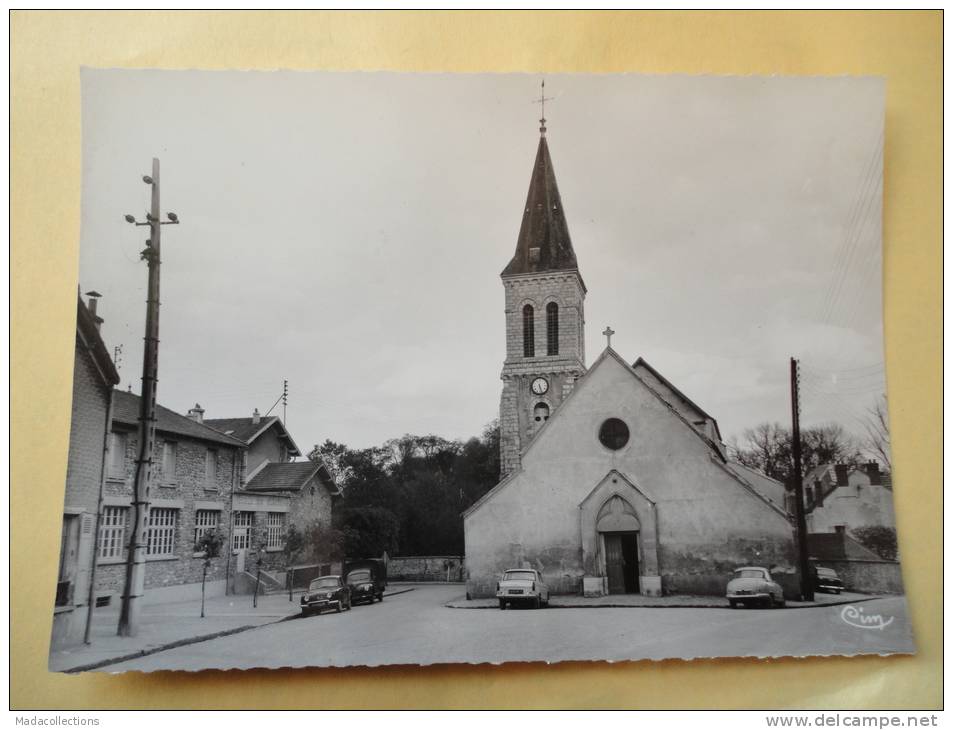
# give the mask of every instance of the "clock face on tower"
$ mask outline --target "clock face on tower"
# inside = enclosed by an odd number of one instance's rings
[[[532,392],[537,395],[543,395],[549,390],[549,383],[544,377],[539,377],[534,379],[531,385]]]

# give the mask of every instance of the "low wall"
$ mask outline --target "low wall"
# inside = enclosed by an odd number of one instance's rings
[[[882,594],[904,594],[900,563],[895,561],[879,560],[846,559],[844,560],[819,560],[815,563],[821,567],[832,568],[843,582],[846,590],[865,593]]]
[[[404,557],[389,557],[387,561],[387,581],[440,582],[447,582],[449,574],[449,582],[461,582],[465,580],[464,567],[464,556],[408,556]]]

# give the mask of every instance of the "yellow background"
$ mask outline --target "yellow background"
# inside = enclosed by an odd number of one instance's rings
[[[941,84],[942,15],[938,12],[333,12],[231,13],[13,12],[11,21],[12,177],[12,388],[11,703],[14,708],[555,707],[938,707],[941,701]],[[885,321],[896,496],[904,574],[919,651],[918,656],[759,661],[738,660],[362,669],[62,676],[46,672],[68,437],[80,212],[80,66],[102,67],[343,69],[476,72],[493,71],[881,75],[887,78],[885,157]]]

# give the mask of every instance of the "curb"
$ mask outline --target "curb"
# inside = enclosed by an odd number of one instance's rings
[[[550,604],[547,609],[621,608],[634,609],[640,608],[649,609],[693,608],[700,609],[730,609],[729,605],[720,603],[700,604],[637,605],[613,603],[602,603],[600,604],[586,604],[568,605]],[[857,599],[839,600],[822,603],[812,603],[796,605],[787,604],[784,609],[804,609],[819,608],[860,603],[880,599],[886,596],[870,596]],[[499,610],[498,605],[474,606],[461,606],[448,603],[444,607],[457,610]]]
[[[58,673],[69,674],[90,671],[119,663],[173,649],[245,632],[250,630],[299,618],[301,614],[297,613],[288,615],[276,620],[258,624],[254,624],[237,627],[199,636],[189,637],[146,649],[137,650],[121,656],[109,658],[86,664],[59,670]]]
[[[165,644],[132,652],[116,657],[108,658],[86,664],[60,670],[56,673],[70,674],[95,670],[114,664],[120,663],[188,645],[204,642],[287,621],[301,618],[302,614],[298,612],[293,614],[289,614],[275,620],[262,623],[242,626],[202,635],[181,639]],[[402,590],[384,594],[385,597],[395,596],[413,591],[413,587]]]

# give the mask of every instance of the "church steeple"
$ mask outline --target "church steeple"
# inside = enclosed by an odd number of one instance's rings
[[[585,372],[584,303],[586,291],[576,260],[547,142],[545,116],[541,114],[540,137],[515,254],[501,274],[505,292],[506,356],[501,374],[503,385],[500,411],[501,477],[519,468],[523,450],[571,391],[576,380]],[[541,92],[540,105],[547,100]]]
[[[541,133],[521,225],[515,254],[504,270],[502,276],[565,270],[576,270],[578,266],[559,192],[545,134],[545,119],[541,119]]]

